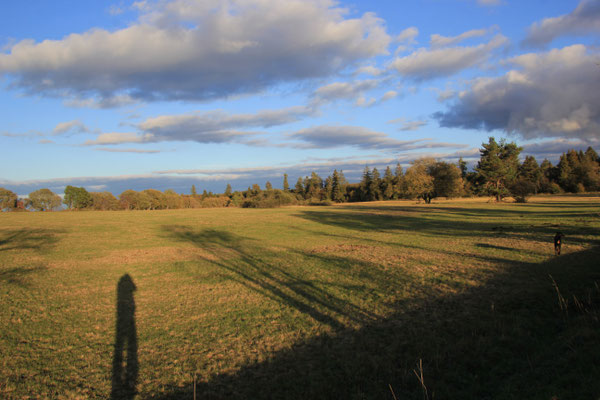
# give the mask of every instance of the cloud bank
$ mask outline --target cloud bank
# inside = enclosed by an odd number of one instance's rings
[[[510,61],[516,68],[497,78],[481,78],[474,81],[468,90],[460,94],[447,110],[433,115],[443,127],[491,130],[503,130],[509,133],[519,135],[526,139],[545,137],[561,137],[598,138],[600,134],[600,91],[597,90],[600,70],[597,64],[598,54],[590,54],[584,45],[575,45],[539,54],[532,53],[515,57]]]
[[[596,0],[585,0],[580,2],[578,6],[571,13],[557,17],[547,18],[531,26],[527,36],[522,43],[530,46],[543,46],[548,44],[558,37],[566,35],[577,35],[596,34],[600,33],[600,1]]]
[[[67,97],[75,105],[87,103],[101,107],[121,104],[125,100],[209,100],[244,93],[254,93],[282,82],[293,82],[309,78],[329,76],[364,60],[386,52],[390,39],[381,20],[369,12],[358,18],[346,18],[346,10],[337,6],[333,0],[262,0],[228,1],[210,0],[195,2],[178,0],[170,2],[139,3],[142,14],[137,22],[126,28],[114,31],[95,29],[79,34],[72,34],[60,40],[47,40],[37,43],[31,40],[22,40],[11,47],[8,53],[0,54],[0,73],[11,77],[12,86],[30,94]]]

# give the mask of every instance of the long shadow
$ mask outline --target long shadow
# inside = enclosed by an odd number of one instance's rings
[[[44,250],[58,242],[58,238],[57,235],[65,232],[61,230],[23,228],[22,229],[12,230],[0,230],[0,251],[19,250],[33,249],[34,250]]]
[[[351,210],[303,210],[298,212],[298,216],[307,220],[321,224],[342,228],[354,231],[377,232],[390,232],[404,230],[453,238],[460,237],[479,237],[487,235],[506,235],[525,240],[550,240],[558,228],[574,243],[587,243],[587,240],[579,237],[597,235],[597,229],[592,226],[584,226],[572,227],[546,223],[538,225],[522,224],[505,213],[504,218],[499,221],[484,221],[489,216],[487,208],[479,211],[470,209],[468,214],[456,209],[431,208],[425,211],[416,212],[414,208],[392,207],[376,207],[370,208],[365,206]],[[450,218],[434,217],[432,213],[445,213],[458,214],[462,217],[459,221]],[[562,218],[567,219],[572,214],[558,214]],[[540,218],[549,218],[547,213],[539,213]],[[575,216],[583,218],[588,213],[582,213]]]
[[[446,295],[417,300],[414,304],[399,304],[395,313],[388,318],[367,322],[359,329],[346,329],[327,336],[317,337],[274,355],[268,360],[247,365],[235,373],[218,375],[195,388],[200,399],[392,399],[390,385],[398,399],[519,399],[597,399],[600,394],[600,309],[600,291],[593,281],[600,281],[600,273],[596,267],[596,261],[600,255],[600,247],[595,247],[584,251],[554,258],[542,264],[522,263],[507,267],[507,272],[499,274],[482,286],[474,287],[456,295]],[[161,399],[191,399],[194,389],[191,383],[185,388],[173,388],[167,395],[156,396]],[[423,385],[418,378],[423,373]]]
[[[357,322],[376,319],[378,316],[336,297],[316,285],[321,282],[304,279],[291,273],[270,259],[274,255],[261,248],[250,240],[235,235],[231,233],[212,229],[197,231],[185,226],[172,225],[162,227],[170,236],[182,241],[189,242],[214,255],[209,261],[220,268],[229,272],[229,278],[271,299],[285,304],[334,329],[343,329],[343,325],[339,322],[337,317],[342,316]],[[343,264],[339,263],[331,266],[343,268]]]
[[[137,384],[139,367],[137,352],[138,348],[135,318],[135,302],[133,292],[137,289],[129,274],[125,274],[120,279],[117,286],[116,330],[113,359],[111,399],[133,399],[137,392]]]
[[[33,266],[25,267],[17,267],[1,270],[0,271],[0,282],[5,282],[9,284],[13,284],[19,286],[26,287],[29,285],[25,278],[30,275],[48,270],[47,266],[41,264]]]

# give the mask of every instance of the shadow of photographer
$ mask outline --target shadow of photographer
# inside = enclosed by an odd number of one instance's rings
[[[116,327],[113,361],[111,399],[133,399],[135,395],[139,369],[137,351],[138,350],[135,317],[135,302],[133,292],[137,289],[129,274],[125,274],[120,279],[117,286],[117,304]]]

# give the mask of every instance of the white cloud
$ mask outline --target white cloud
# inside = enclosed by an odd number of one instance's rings
[[[382,97],[380,101],[382,102],[390,100],[398,96],[400,94],[396,91],[394,90],[390,90],[386,92],[385,92]]]
[[[532,46],[543,46],[551,42],[557,37],[565,35],[577,35],[596,34],[600,33],[600,1],[596,0],[583,0],[579,4],[571,13],[557,17],[547,18],[539,22],[533,24],[529,29],[528,35],[522,43]]]
[[[96,29],[80,34],[74,33],[60,40],[47,40],[37,43],[31,40],[24,40],[12,46],[9,54],[0,54],[0,74],[9,74],[13,86],[30,94],[69,97],[76,104],[92,99],[101,106],[114,104],[112,99],[157,100],[202,100],[226,97],[234,94],[256,92],[280,83],[327,76],[386,52],[390,39],[381,20],[369,12],[358,18],[346,18],[347,12],[332,0],[253,0],[224,2],[215,0],[194,2],[176,0],[169,2],[137,2],[136,7],[143,11],[139,21],[126,28],[115,31]]]
[[[415,43],[415,39],[418,35],[419,34],[419,30],[415,27],[410,27],[405,29],[399,34],[394,38],[396,42],[399,42],[404,43],[409,45]]]
[[[151,143],[169,141],[192,141],[200,143],[222,143],[233,142],[244,143],[248,145],[271,145],[266,142],[254,141],[249,138],[263,132],[250,131],[251,128],[269,128],[295,122],[316,112],[315,108],[300,106],[271,110],[263,110],[253,114],[231,114],[218,110],[214,111],[172,115],[163,115],[147,119],[136,126],[138,133],[102,133],[94,140],[86,141],[84,145],[110,145],[126,143]]]
[[[459,35],[452,37],[446,37],[438,34],[434,34],[430,36],[430,46],[433,48],[438,48],[445,47],[457,44],[463,41],[474,37],[478,37],[485,36],[490,31],[487,29],[478,29],[476,30],[470,30]]]
[[[319,87],[312,95],[313,101],[313,105],[317,106],[322,104],[339,100],[355,100],[357,105],[361,105],[365,102],[364,93],[375,88],[379,85],[379,81],[375,80],[361,80],[363,81],[351,82],[336,82]],[[360,98],[364,98],[361,102]]]
[[[156,154],[162,152],[159,150],[137,149],[135,148],[108,148],[100,147],[102,148],[97,148],[94,150],[107,152],[126,153],[151,154]]]
[[[388,121],[389,124],[398,124],[401,126],[397,129],[403,131],[415,131],[426,125],[427,125],[427,121],[421,120],[417,120],[411,121],[407,120],[404,118],[399,118]]]
[[[507,43],[507,38],[498,34],[487,43],[469,47],[449,47],[431,50],[422,48],[406,56],[397,58],[391,63],[391,67],[405,77],[418,81],[428,80],[455,74],[464,69],[480,65],[488,60],[491,52]]]
[[[445,112],[441,112],[434,114],[442,126],[472,129],[501,130],[527,138],[550,137],[561,137],[598,138],[600,134],[600,91],[594,90],[598,85],[599,68],[596,64],[598,54],[590,54],[584,45],[574,45],[540,54],[534,53],[522,55],[509,60],[516,68],[497,78],[482,78],[475,80],[467,91],[461,93]]]
[[[81,121],[77,120],[70,120],[72,121],[63,122],[56,125],[52,132],[54,135],[58,135],[68,133],[87,133],[91,131]]]
[[[111,145],[127,143],[139,143],[152,141],[151,135],[138,135],[138,134],[129,132],[125,133],[112,132],[110,133],[103,133],[97,136],[96,140],[90,140],[85,142],[84,145]]]

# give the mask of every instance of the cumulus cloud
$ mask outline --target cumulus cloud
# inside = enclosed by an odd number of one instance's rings
[[[465,69],[483,64],[484,62],[488,60],[492,51],[507,44],[507,38],[499,34],[491,39],[488,43],[467,47],[456,46],[432,49],[420,48],[414,52],[406,56],[397,58],[391,63],[391,67],[403,76],[416,81],[423,81],[453,75]]]
[[[90,132],[90,131],[85,124],[78,120],[72,120],[66,122],[58,123],[55,127],[52,132],[55,135],[70,133],[86,133]]]
[[[304,129],[289,135],[291,139],[299,140],[303,142],[295,146],[301,148],[318,148],[323,149],[350,146],[366,149],[375,149],[401,151],[428,148],[434,148],[451,147],[456,148],[465,147],[461,144],[433,142],[428,139],[422,139],[402,141],[390,137],[383,133],[370,130],[366,128],[354,126],[331,126],[323,125]]]
[[[571,13],[557,17],[547,18],[539,22],[533,24],[529,29],[528,35],[522,43],[530,46],[543,46],[551,42],[557,37],[565,35],[577,35],[596,34],[600,33],[600,1],[596,0],[583,0],[579,4]]]
[[[599,54],[590,54],[584,45],[574,45],[540,54],[534,53],[522,55],[509,60],[516,67],[503,76],[494,78],[481,78],[474,81],[468,90],[460,94],[445,112],[439,112],[433,115],[443,127],[457,127],[469,129],[501,130],[527,138],[550,137],[564,137],[597,138],[600,134],[600,91],[594,90],[598,83],[599,70],[596,64]]]
[[[228,1],[212,0],[193,2],[185,0],[137,2],[142,14],[137,22],[126,28],[115,31],[95,29],[80,34],[74,33],[60,40],[24,40],[13,45],[8,53],[0,55],[0,73],[11,77],[12,86],[30,94],[69,97],[80,103],[90,98],[108,106],[114,98],[149,101],[158,100],[208,100],[243,93],[253,93],[280,83],[327,76],[380,54],[384,54],[391,39],[386,32],[383,21],[370,12],[356,18],[347,18],[347,12],[332,0],[264,0]]]

